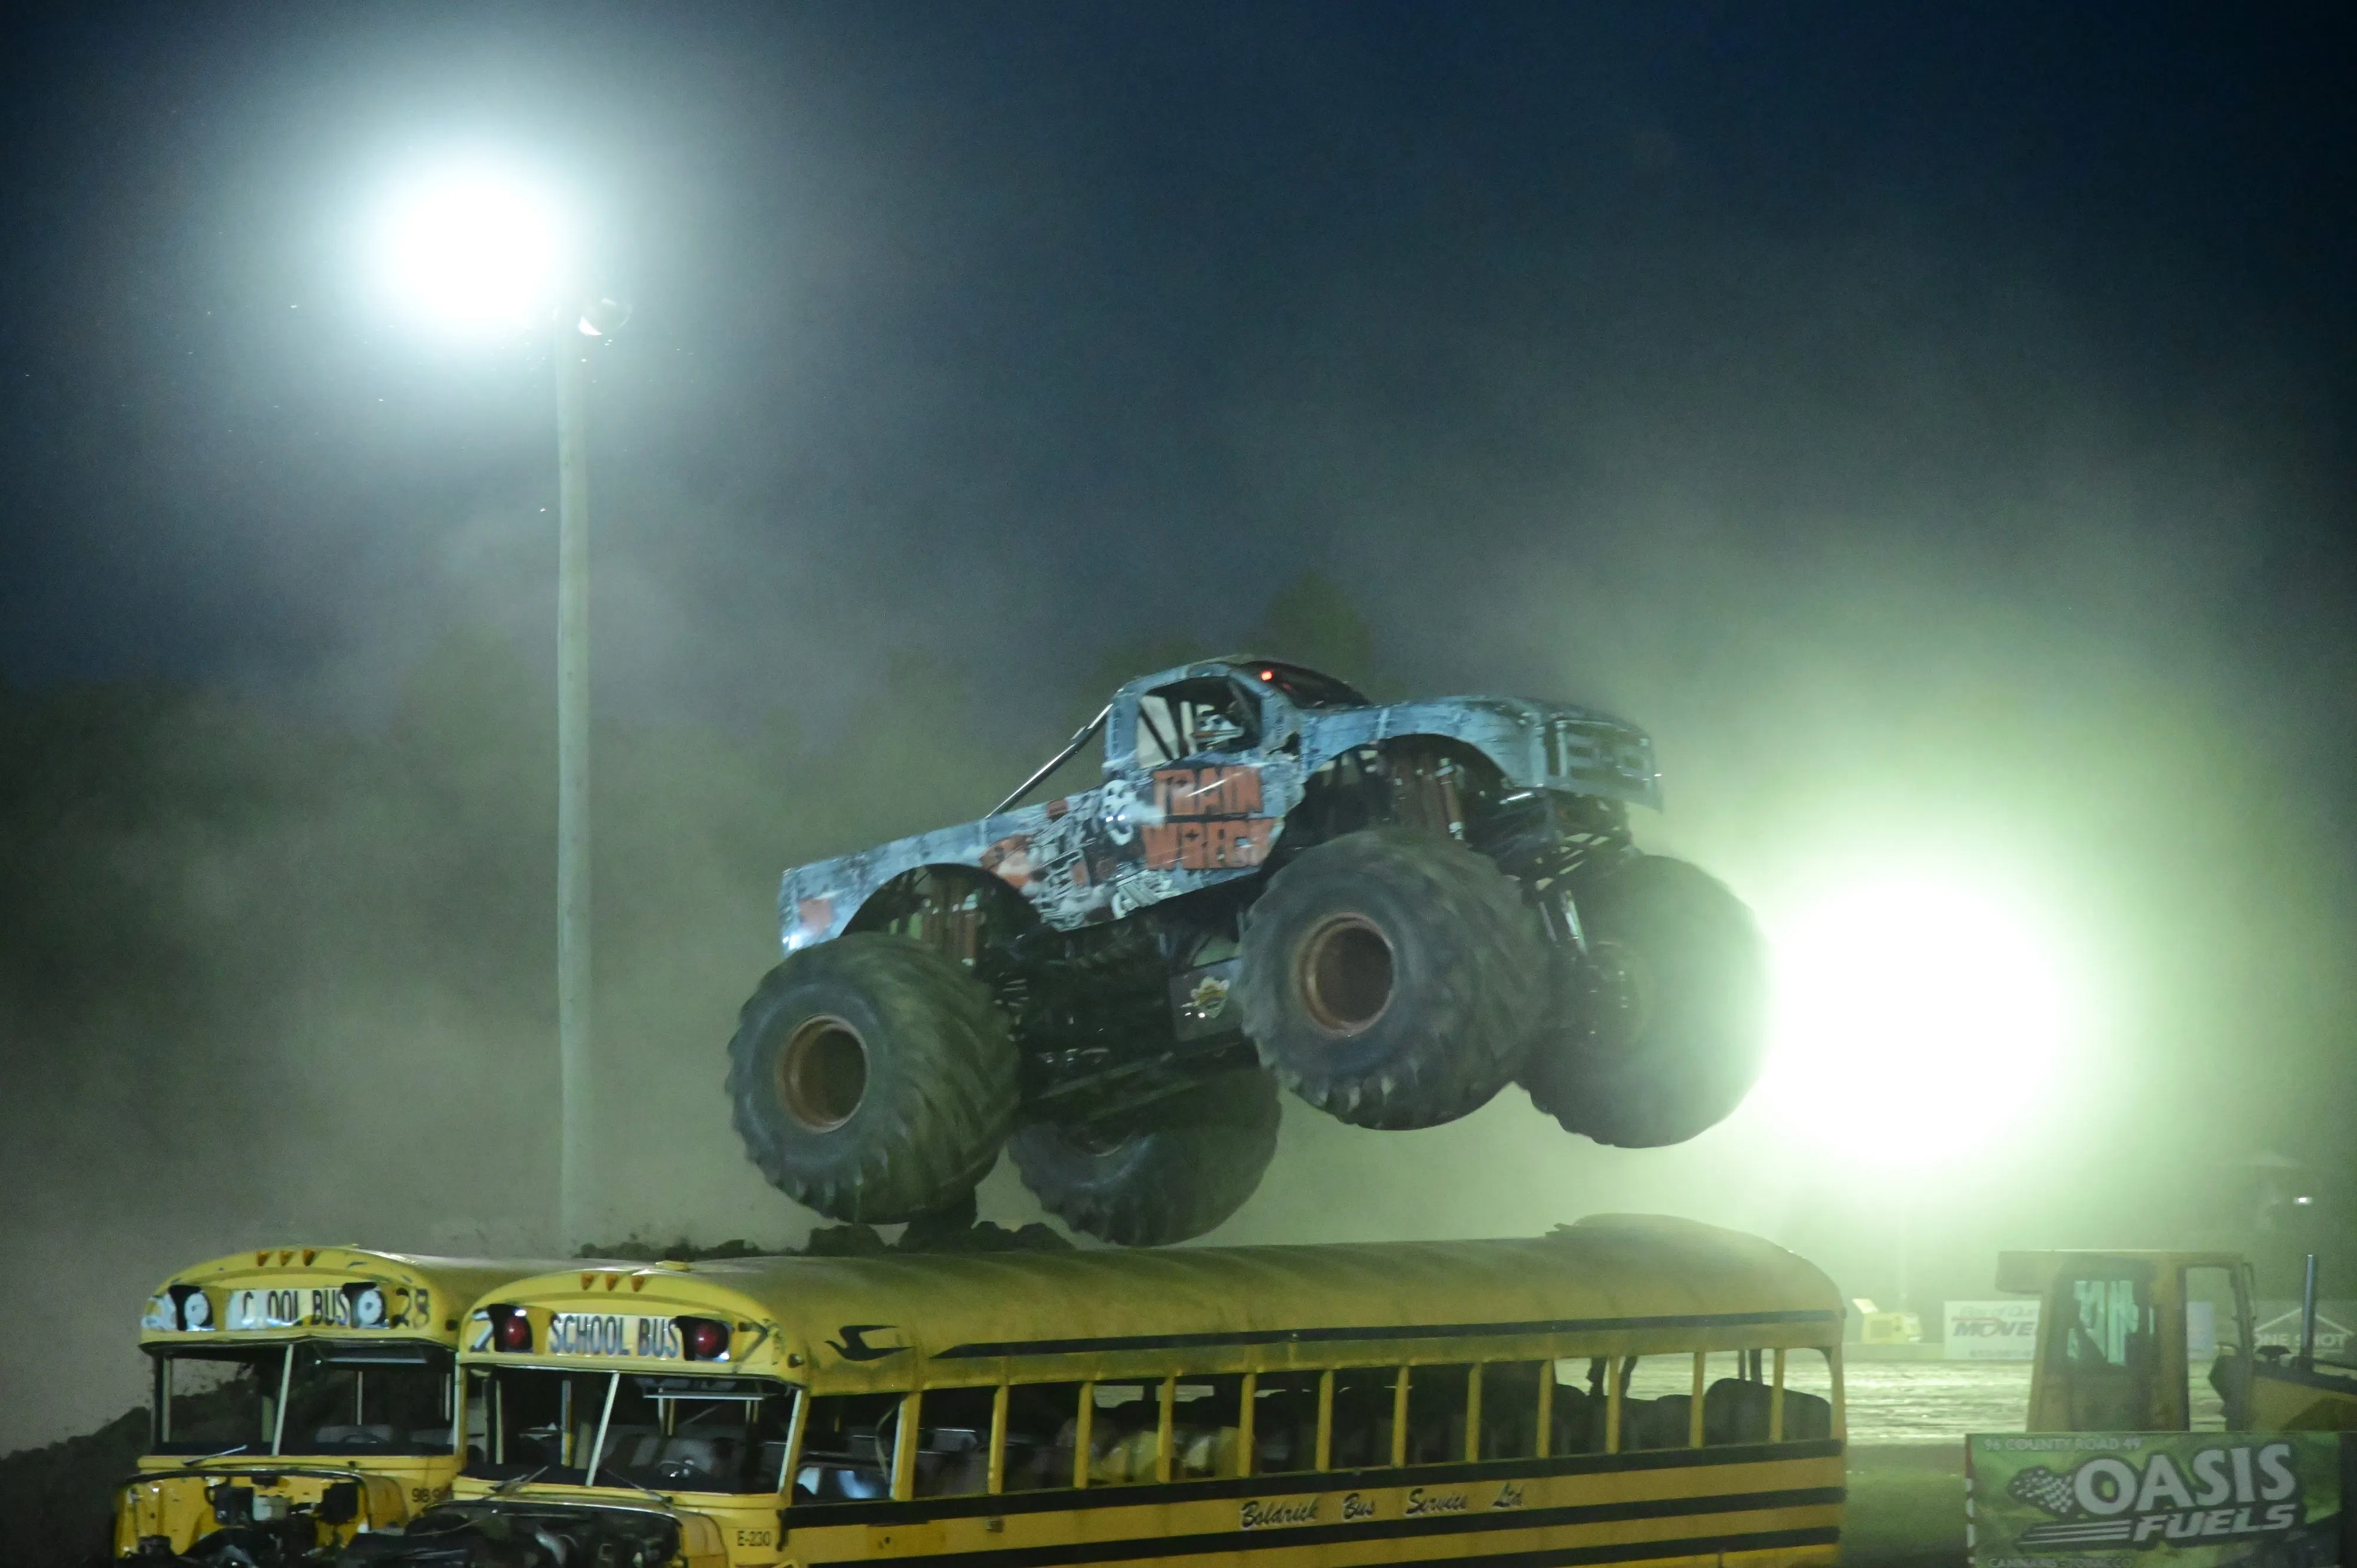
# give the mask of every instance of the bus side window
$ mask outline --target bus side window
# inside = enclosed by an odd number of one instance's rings
[[[1555,1385],[1551,1402],[1549,1455],[1557,1455],[1605,1452],[1607,1431],[1607,1360],[1599,1358],[1557,1359],[1552,1364]]]
[[[1385,1367],[1338,1369],[1334,1374],[1331,1438],[1329,1468],[1336,1471],[1386,1466],[1391,1464],[1395,1392],[1401,1369]]]
[[[1789,1442],[1824,1440],[1832,1436],[1834,1375],[1830,1355],[1823,1349],[1803,1348],[1785,1351],[1782,1440]]]
[[[1482,1367],[1480,1408],[1480,1438],[1478,1457],[1483,1461],[1534,1457],[1542,1379],[1554,1377],[1553,1364],[1545,1362],[1494,1363]]]
[[[1152,1482],[1155,1478],[1160,1404],[1158,1382],[1099,1382],[1094,1385],[1094,1408],[1091,1434],[1089,1476],[1091,1486]]]
[[[1016,1384],[1009,1391],[1004,1463],[1004,1491],[1010,1492],[1068,1488],[1073,1486],[1079,1405],[1084,1385],[1078,1382]]]
[[[806,1504],[888,1498],[898,1416],[903,1396],[896,1393],[817,1396],[810,1399],[800,1464],[793,1481],[792,1502]]]
[[[1459,1463],[1467,1457],[1466,1435],[1472,1369],[1463,1365],[1415,1366],[1411,1370],[1405,1461],[1411,1465]]]
[[[1627,1359],[1621,1366],[1622,1409],[1619,1446],[1623,1451],[1689,1447],[1695,1357],[1689,1352]]]
[[[1765,1444],[1769,1439],[1773,1391],[1752,1351],[1710,1352],[1705,1357],[1704,1444],[1714,1446]]]
[[[1254,1415],[1254,1474],[1273,1475],[1306,1472],[1315,1470],[1319,1374],[1315,1372],[1266,1372],[1258,1376]]]
[[[921,1396],[919,1417],[920,1446],[915,1464],[914,1495],[919,1498],[979,1495],[987,1491],[994,1387],[928,1390]]]
[[[1174,1434],[1170,1473],[1173,1479],[1237,1477],[1241,1472],[1238,1460],[1243,1380],[1242,1374],[1179,1376],[1174,1392]]]

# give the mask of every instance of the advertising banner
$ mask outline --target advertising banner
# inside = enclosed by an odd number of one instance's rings
[[[2319,1303],[2316,1350],[2325,1359],[2346,1360],[2353,1347],[2350,1325],[2357,1323],[2357,1303],[2341,1300],[2325,1300]],[[2255,1336],[2260,1346],[2279,1346],[2297,1352],[2301,1332],[2301,1304],[2296,1300],[2261,1300],[2255,1304]]]
[[[2016,1298],[1977,1301],[1951,1301],[1944,1303],[1943,1354],[1950,1360],[2030,1361],[2034,1358],[2040,1304],[2036,1298]]]
[[[1974,1434],[1967,1441],[1966,1539],[1974,1568],[2337,1568],[2341,1563],[2341,1442],[2335,1433],[2162,1433],[2158,1434]]]

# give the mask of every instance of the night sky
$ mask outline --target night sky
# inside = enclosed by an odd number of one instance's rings
[[[0,62],[0,684],[21,704],[168,688],[345,747],[393,746],[450,647],[490,647],[536,705],[553,662],[554,399],[544,337],[441,341],[399,317],[371,266],[371,206],[404,167],[470,149],[543,171],[578,203],[587,276],[635,315],[597,355],[592,414],[596,703],[617,730],[679,727],[740,748],[790,727],[796,761],[755,787],[631,817],[640,850],[743,808],[703,918],[737,944],[599,1036],[642,1122],[615,1131],[617,1228],[795,1236],[809,1224],[738,1163],[716,1086],[729,1020],[775,936],[763,901],[786,862],[979,813],[1129,650],[1243,639],[1307,574],[1340,591],[1372,634],[1367,680],[1394,693],[1495,691],[1594,701],[1656,734],[1669,806],[1640,836],[1711,865],[1774,921],[1831,866],[1964,865],[2043,903],[2094,999],[2063,1104],[1983,1187],[1923,1199],[2072,1215],[2072,1240],[2169,1236],[2147,1180],[2276,1151],[2330,1183],[2357,1153],[2346,1067],[2357,1010],[2357,575],[2351,540],[2357,339],[2352,24],[2336,6],[1350,5],[86,6],[11,23]],[[360,1070],[357,1048],[302,1044],[351,1019],[395,1065],[424,1004],[318,1001],[387,950],[371,910],[490,898],[526,929],[547,907],[541,860],[463,894],[321,875],[349,906],[266,1030],[218,1020],[195,1045],[58,1004],[29,959],[0,983],[0,1172],[25,1197],[0,1232],[48,1283],[0,1292],[0,1316],[103,1310],[31,1414],[0,1414],[0,1448],[61,1435],[123,1408],[137,1296],[168,1269],[272,1232],[425,1246],[532,1245],[543,1200],[456,1196],[488,1179],[530,1187],[548,1143],[530,1093],[501,1104],[524,1153],[504,1166],[440,1160],[425,1216],[387,1195],[441,1126],[315,1086]],[[1751,1112],[1683,1151],[1557,1153],[1520,1098],[1451,1129],[1404,1137],[1325,1131],[1295,1106],[1269,1190],[1214,1240],[1522,1231],[1598,1207],[1652,1205],[1756,1224],[1871,1283],[1832,1176],[1759,1214],[1725,1196],[1792,1149]],[[216,1106],[247,1071],[287,1101],[234,1182],[210,1145],[75,1076],[84,1059],[134,1082],[169,1055],[178,1104]],[[485,1012],[452,959],[436,1060],[550,1058],[544,995]],[[968,756],[1003,772],[939,779],[877,820],[825,805]],[[601,867],[601,964],[630,972],[630,869]],[[1986,1291],[1989,1246],[2050,1240],[2011,1220],[1964,1232],[1949,1291]],[[136,942],[102,920],[55,940],[137,971]],[[253,859],[225,838],[222,876],[258,888],[314,852]],[[867,746],[896,703],[948,729]],[[24,902],[5,929],[27,952],[61,928]],[[53,826],[20,811],[0,832],[24,861]],[[985,1212],[1036,1218],[1002,1169]],[[1331,1181],[1363,1207],[1320,1230]]]

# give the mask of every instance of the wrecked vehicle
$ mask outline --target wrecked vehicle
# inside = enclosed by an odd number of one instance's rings
[[[400,1528],[418,1508],[448,1490],[464,1460],[456,1364],[458,1316],[466,1305],[493,1287],[549,1268],[548,1262],[425,1257],[336,1246],[259,1248],[179,1270],[151,1295],[140,1323],[139,1347],[152,1362],[147,1449],[114,1496],[113,1557],[155,1565],[194,1563],[221,1568],[281,1568],[328,1563],[353,1539]]]
[[[1626,809],[1660,804],[1650,738],[1621,720],[1566,703],[1467,696],[1378,706],[1344,682],[1286,662],[1230,657],[1135,680],[987,818],[788,871],[780,897],[785,956],[742,1009],[727,1079],[736,1125],[755,1165],[789,1197],[834,1219],[891,1223],[963,1201],[1005,1146],[1041,1204],[1075,1229],[1120,1244],[1157,1245],[1202,1234],[1243,1206],[1275,1152],[1279,1086],[1347,1123],[1388,1130],[1432,1126],[1469,1113],[1513,1081],[1566,1129],[1610,1144],[1649,1147],[1689,1139],[1731,1112],[1758,1074],[1763,1035],[1763,948],[1747,908],[1697,867],[1635,848]],[[1102,734],[1100,786],[1029,806],[1024,799]]]
[[[446,1502],[425,1510],[402,1532],[358,1536],[337,1561],[339,1568],[565,1568],[591,1563],[602,1568],[667,1568],[682,1563],[726,1564],[729,1558],[709,1521],[691,1515],[687,1524],[700,1530],[700,1539],[685,1540],[682,1519],[664,1509],[534,1504],[518,1505],[491,1500]]]

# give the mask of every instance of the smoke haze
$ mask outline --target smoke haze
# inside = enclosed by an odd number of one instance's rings
[[[473,140],[521,145],[596,198],[587,226],[636,318],[598,359],[594,399],[598,1230],[791,1243],[813,1225],[743,1162],[718,1089],[736,1009],[774,956],[780,869],[986,810],[1121,679],[1195,650],[1256,643],[1401,695],[1491,691],[1594,702],[1654,733],[1669,803],[1639,841],[1703,863],[1777,924],[1842,879],[1884,869],[1970,872],[2037,908],[2087,997],[2087,1023],[2050,1099],[1986,1155],[1904,1179],[1846,1161],[1808,1115],[1759,1100],[1687,1146],[1611,1151],[1565,1136],[1515,1091],[1448,1128],[1371,1134],[1291,1105],[1267,1185],[1211,1242],[1525,1233],[1596,1210],[1658,1209],[1753,1228],[1808,1252],[1855,1294],[1986,1295],[1997,1246],[2241,1244],[2270,1258],[2349,1234],[2343,1187],[2317,1175],[2328,1229],[2299,1239],[2252,1229],[2251,1157],[2348,1168],[2352,906],[2347,175],[2321,167],[2351,113],[2322,87],[2346,40],[2271,21],[2157,15],[2135,38],[2029,8],[1902,24],[1870,6],[1772,23],[1747,9],[1203,8],[1130,16],[1049,7],[707,9],[662,23],[628,10],[101,11],[22,31],[0,122],[11,160],[0,255],[19,300],[0,360],[0,1452],[88,1428],[142,1397],[138,1305],[168,1270],[251,1244],[350,1241],[417,1251],[544,1251],[553,1240],[553,472],[544,349],[429,348],[388,319],[350,252],[371,184],[414,150]],[[1040,1216],[1003,1164],[981,1212],[1011,1226]]]

